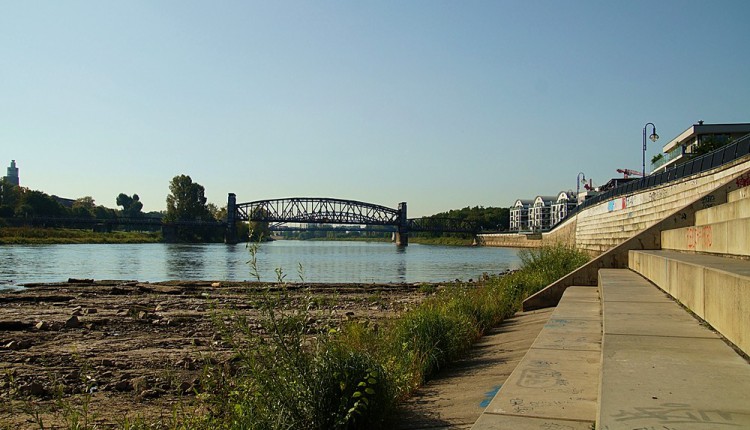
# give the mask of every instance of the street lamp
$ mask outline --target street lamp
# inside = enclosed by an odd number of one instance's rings
[[[652,133],[649,137],[652,142],[656,142],[659,137],[656,133],[656,128],[654,124],[650,122],[647,122],[643,129],[643,148],[642,177],[646,177],[645,161],[647,145],[646,142],[647,129],[648,125],[652,125]]]
[[[586,180],[585,174],[582,172],[580,172],[578,173],[576,183],[577,181],[576,197],[578,200],[578,195],[580,192],[580,185],[583,181],[584,184]]]

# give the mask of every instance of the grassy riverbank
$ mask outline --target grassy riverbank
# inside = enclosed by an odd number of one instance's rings
[[[466,238],[449,236],[433,237],[429,237],[409,236],[409,244],[439,245],[444,246],[472,246],[474,242],[473,238]],[[391,237],[341,237],[339,238],[317,238],[307,239],[305,240],[318,241],[345,241],[368,242],[381,242],[388,243],[392,242]],[[282,239],[285,240],[295,240],[293,239]]]
[[[108,232],[93,232],[89,230],[53,228],[10,227],[0,227],[0,245],[8,244],[98,244],[133,243],[156,243],[162,241],[162,236],[160,232],[126,232],[122,231]],[[421,237],[410,237],[410,243],[415,244],[455,246],[471,246],[474,241],[470,238],[446,237],[433,238]],[[315,238],[306,240],[321,241],[348,241],[371,242],[391,242],[391,238],[370,238],[364,237],[352,238]]]
[[[410,243],[430,245],[453,246],[472,246],[474,242],[473,238],[455,237],[451,236],[431,237],[421,237],[415,236],[408,239]]]
[[[249,322],[233,317],[231,312],[218,318],[225,340],[233,345],[236,356],[233,370],[218,366],[208,369],[207,380],[215,382],[202,394],[208,414],[185,417],[185,421],[168,423],[179,428],[262,429],[289,428],[322,429],[380,428],[387,424],[396,404],[446,365],[462,356],[483,333],[517,311],[523,299],[584,263],[588,257],[584,254],[562,246],[521,252],[522,269],[504,276],[487,277],[478,284],[467,284],[451,287],[433,287],[432,296],[414,308],[380,326],[359,322],[347,324],[331,331],[310,336],[306,323],[311,317],[311,303],[297,303],[294,307],[283,306],[284,289],[266,295],[258,304],[265,315],[260,323],[268,337],[249,336]]]
[[[419,300],[399,300],[384,313],[380,296],[387,294],[388,288],[366,293],[363,311],[381,313],[385,318],[352,318],[337,305],[349,300],[338,294],[325,296],[303,284],[286,284],[284,273],[278,272],[279,283],[240,291],[236,301],[221,300],[222,288],[194,294],[210,307],[215,335],[209,334],[210,341],[223,347],[221,355],[207,355],[201,375],[190,383],[190,390],[171,411],[163,411],[161,418],[130,411],[128,416],[117,415],[116,429],[278,429],[282,428],[331,429],[387,428],[398,403],[412,394],[415,389],[450,363],[461,357],[484,332],[515,313],[523,299],[587,261],[587,255],[563,247],[521,251],[522,269],[502,276],[487,276],[475,283],[430,284],[401,287],[413,289]],[[64,429],[95,429],[93,413],[89,409],[91,393],[73,397],[59,397],[54,406],[64,418]],[[156,394],[154,390],[133,389],[134,402],[144,402],[143,398]],[[35,417],[33,398],[26,398],[25,414]],[[251,252],[251,273],[257,273],[253,251]],[[191,325],[183,328],[196,332],[187,336],[196,338],[198,330]],[[134,286],[143,295],[142,288],[156,290],[157,286]],[[105,391],[96,396],[124,396]],[[179,381],[176,368],[171,371],[178,386]],[[134,337],[133,342],[143,345],[144,339]],[[202,340],[193,340],[193,345],[203,345]],[[38,428],[49,428],[38,420]],[[113,417],[107,416],[105,422],[113,423]],[[153,354],[161,353],[157,345]]]
[[[89,230],[50,228],[10,227],[1,227],[0,232],[0,244],[100,244],[123,243],[153,243],[162,241],[162,237],[160,232],[153,233],[116,231],[107,233],[93,232]]]

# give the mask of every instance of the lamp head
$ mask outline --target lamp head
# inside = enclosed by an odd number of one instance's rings
[[[656,142],[659,138],[658,133],[657,135],[655,131],[649,137],[652,142]]]

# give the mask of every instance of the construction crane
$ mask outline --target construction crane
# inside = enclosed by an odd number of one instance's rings
[[[624,175],[624,179],[628,179],[630,175],[640,176],[643,177],[644,175],[642,172],[629,169],[617,169],[616,171],[623,174]]]

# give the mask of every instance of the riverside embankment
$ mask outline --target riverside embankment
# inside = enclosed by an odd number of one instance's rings
[[[67,429],[76,413],[82,419],[84,401],[90,424],[116,426],[128,417],[132,420],[140,416],[151,424],[166,423],[174,408],[197,409],[196,393],[207,390],[212,381],[204,374],[207,366],[233,366],[236,351],[222,336],[216,318],[246,318],[253,333],[262,335],[258,301],[266,285],[232,282],[179,281],[155,283],[104,281],[74,281],[55,284],[35,285],[19,291],[0,291],[0,421],[0,428],[39,428],[37,421]],[[312,307],[304,329],[312,335],[322,333],[346,323],[380,324],[416,306],[442,286],[398,284],[313,284],[301,289],[291,285],[282,304],[294,307],[307,300]],[[60,407],[61,402],[74,409],[75,413]]]
[[[533,248],[557,243],[561,243],[588,252],[593,255],[599,255],[672,216],[688,224],[695,211],[726,203],[728,193],[735,189],[746,187],[750,182],[750,156],[745,156],[725,165],[644,190],[611,198],[577,213],[549,232],[531,235],[523,234],[485,234],[477,236],[479,245],[524,248]]]

